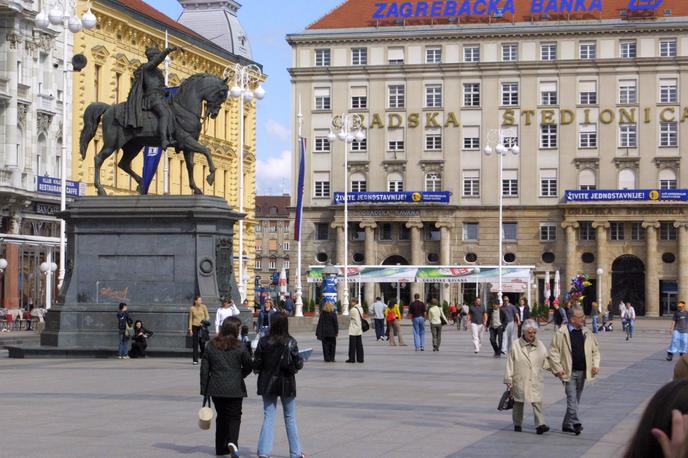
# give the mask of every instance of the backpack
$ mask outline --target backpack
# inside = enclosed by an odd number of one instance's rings
[[[386,320],[388,321],[392,321],[396,320],[396,314],[394,310],[395,309],[392,309],[388,308],[386,314]]]

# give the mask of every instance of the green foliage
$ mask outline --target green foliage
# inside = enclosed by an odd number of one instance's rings
[[[531,316],[534,318],[548,318],[549,316],[549,307],[545,304],[534,304],[531,309]]]

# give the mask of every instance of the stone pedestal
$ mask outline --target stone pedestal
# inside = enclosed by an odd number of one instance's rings
[[[200,294],[209,310],[211,322],[222,297],[231,297],[239,305],[240,298],[233,272],[232,251],[233,225],[243,216],[231,210],[222,198],[201,196],[138,196],[134,197],[88,197],[76,199],[63,215],[67,222],[67,271],[57,304],[46,316],[46,328],[41,337],[42,346],[117,350],[118,337],[116,313],[120,302],[128,303],[130,316],[143,321],[145,327],[156,334],[149,340],[149,350],[187,348],[188,310],[195,294]],[[242,310],[242,320],[250,323],[250,312]]]

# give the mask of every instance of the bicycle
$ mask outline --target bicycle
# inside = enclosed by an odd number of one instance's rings
[[[624,319],[623,322],[623,326],[625,333],[626,338],[627,342],[632,336],[631,331],[631,320],[627,319]]]

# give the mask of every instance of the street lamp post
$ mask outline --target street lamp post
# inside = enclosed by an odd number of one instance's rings
[[[365,138],[365,134],[363,131],[363,118],[357,114],[351,114],[343,113],[334,117],[332,121],[332,126],[339,131],[336,135],[332,129],[328,135],[329,142],[332,143],[337,139],[344,141],[344,284],[345,286],[342,301],[342,315],[349,315],[349,296],[348,273],[348,172],[348,161],[349,145],[355,140],[361,143]]]
[[[230,96],[239,99],[239,210],[240,214],[244,212],[244,138],[245,134],[244,107],[245,103],[251,102],[254,97],[258,100],[264,99],[265,91],[260,83],[263,76],[262,70],[256,64],[251,64],[244,66],[238,63],[233,67],[234,85],[230,91]],[[244,223],[243,218],[239,220],[239,241],[238,254],[239,290],[242,304],[246,297],[246,281],[243,267],[244,257],[243,259]],[[232,72],[232,67],[227,67],[224,74],[227,78]]]
[[[68,134],[70,130],[69,115],[68,77],[69,71],[68,65],[69,61],[68,56],[69,52],[68,45],[68,31],[75,35],[83,29],[93,29],[97,23],[96,17],[89,8],[80,18],[75,15],[77,0],[63,0],[55,4],[48,12],[40,11],[35,18],[36,25],[42,28],[46,28],[50,25],[63,27],[63,61],[62,65],[63,81],[62,119],[61,174],[60,208],[63,213],[66,209],[67,158],[70,151],[68,139]],[[60,219],[60,252],[58,282],[58,286],[61,287],[65,276],[65,266],[66,226],[65,219]],[[58,7],[61,2],[62,10]],[[74,15],[70,14],[73,10]]]
[[[602,299],[602,279],[604,272],[604,268],[603,270],[601,267],[596,270],[597,278],[597,300],[598,304],[602,305],[603,304]]]
[[[503,261],[503,172],[503,157],[509,152],[515,155],[520,154],[520,148],[516,145],[508,147],[503,144],[501,138],[501,132],[498,128],[489,131],[487,136],[488,144],[484,149],[484,154],[489,157],[494,151],[499,157],[499,254],[498,290],[498,299],[500,306],[503,304],[502,265]],[[494,150],[490,145],[494,145]]]
[[[52,262],[52,252],[48,250],[47,260],[39,265],[39,269],[46,277],[45,307],[48,311],[51,307],[52,299],[52,277],[57,268],[58,267],[56,263]]]

